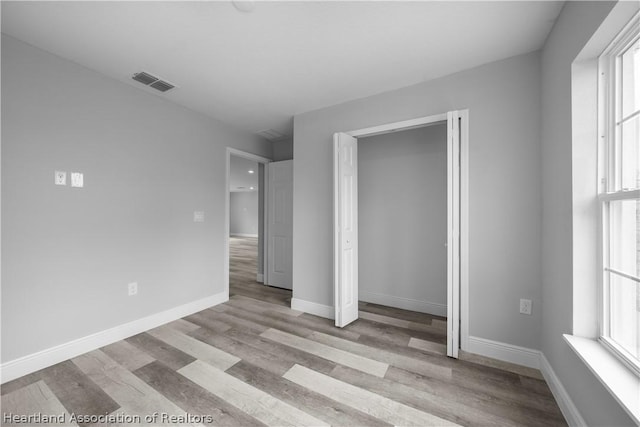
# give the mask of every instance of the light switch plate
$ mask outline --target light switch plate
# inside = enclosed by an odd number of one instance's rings
[[[83,173],[76,172],[72,172],[71,175],[71,186],[74,187],[82,188],[83,186]]]
[[[194,211],[193,221],[196,222],[204,222],[204,211]]]
[[[133,296],[137,294],[138,290],[138,283],[136,282],[132,282],[128,284],[128,294],[129,296]]]
[[[54,176],[54,181],[55,185],[60,185],[65,186],[66,184],[66,171],[55,171]]]

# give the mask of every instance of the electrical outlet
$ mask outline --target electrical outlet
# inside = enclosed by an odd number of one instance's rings
[[[74,187],[82,188],[83,186],[83,173],[75,172],[71,172],[71,186]]]
[[[66,172],[64,171],[55,171],[54,176],[54,181],[55,185],[60,185],[65,186],[66,184]]]
[[[133,296],[137,294],[138,290],[138,284],[137,282],[133,282],[128,284],[128,294],[129,296]]]
[[[523,314],[531,315],[532,309],[532,301],[528,299],[520,299],[520,313]]]

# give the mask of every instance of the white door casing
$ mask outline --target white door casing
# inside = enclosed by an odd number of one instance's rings
[[[447,112],[447,212],[447,303],[447,356],[458,358],[459,342],[459,322],[460,288],[460,117],[457,111]]]
[[[335,326],[344,327],[358,318],[358,210],[357,157],[357,139],[344,133],[335,133],[334,138],[334,278],[335,283],[334,290]]]
[[[268,212],[267,216],[268,224],[268,257],[267,261],[268,267],[267,281],[269,285],[292,290],[292,244],[293,222],[293,160],[277,162],[272,162],[267,165],[268,171]]]

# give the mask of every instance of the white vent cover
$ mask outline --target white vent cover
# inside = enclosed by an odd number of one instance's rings
[[[261,130],[255,133],[271,141],[277,141],[286,138],[287,136],[275,130],[271,129]]]
[[[135,80],[143,84],[162,92],[165,92],[175,87],[175,85],[162,80],[157,77],[150,74],[146,72],[135,73],[132,77]]]

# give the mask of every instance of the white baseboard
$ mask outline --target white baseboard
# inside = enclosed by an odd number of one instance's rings
[[[258,273],[256,279],[256,281],[260,283],[264,283],[264,274]]]
[[[466,351],[495,359],[520,365],[536,369],[540,369],[540,361],[541,351],[509,344],[472,336],[469,336],[468,339]]]
[[[223,292],[130,322],[99,332],[4,363],[0,367],[0,382],[4,383],[77,356],[162,325],[224,302],[228,300],[227,292]]]
[[[329,319],[335,319],[335,312],[334,307],[320,304],[295,298],[292,298],[291,303],[291,309],[300,311],[308,313]]]
[[[544,354],[540,352],[540,369],[559,407],[569,426],[581,427],[587,425],[583,418],[564,387],[552,368]]]
[[[533,368],[540,370],[569,426],[581,427],[587,425],[564,387],[552,368],[544,354],[540,351],[472,336],[468,336],[468,347],[466,351],[488,357]]]
[[[258,236],[258,234],[242,233],[230,233],[230,236],[233,237],[250,237],[257,238]]]
[[[447,316],[447,308],[446,304],[435,303],[407,298],[388,295],[364,291],[360,289],[359,292],[359,300],[362,301],[398,308],[441,316]]]

